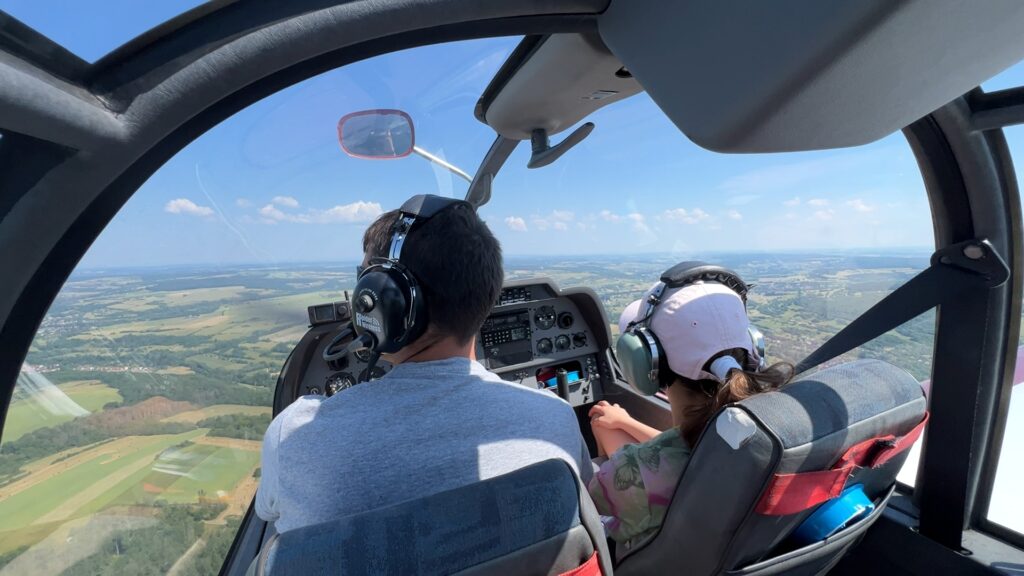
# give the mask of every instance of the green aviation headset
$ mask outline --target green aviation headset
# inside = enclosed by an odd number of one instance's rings
[[[725,268],[698,261],[686,261],[673,266],[661,275],[660,280],[643,303],[636,319],[630,322],[625,332],[620,336],[616,345],[616,355],[625,380],[637,391],[645,395],[653,395],[670,384],[671,372],[667,363],[667,357],[656,335],[650,328],[651,319],[666,290],[678,288],[699,282],[716,282],[726,286],[739,295],[745,305],[747,301],[748,285],[734,272]],[[752,325],[748,329],[752,342],[753,356],[748,355],[744,370],[761,371],[766,366],[764,335]]]

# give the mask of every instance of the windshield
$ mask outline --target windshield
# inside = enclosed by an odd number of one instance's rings
[[[468,184],[450,170],[418,154],[383,161],[348,157],[338,142],[338,121],[349,113],[370,109],[404,110],[414,121],[416,146],[472,175],[495,136],[472,115],[477,99],[519,38],[497,38],[423,47],[370,59],[316,77],[253,104],[189,144],[145,183],[95,242],[63,289],[36,335],[11,405],[0,446],[0,574],[22,574],[44,565],[47,573],[217,573],[260,478],[259,448],[280,367],[307,328],[306,305],[339,300],[354,284],[363,230],[374,218],[417,193],[463,197]],[[863,148],[816,153],[724,156],[694,147],[643,94],[605,108],[590,118],[597,126],[592,135],[548,168],[527,170],[528,144],[521,144],[494,182],[493,200],[480,211],[503,245],[507,278],[551,276],[562,288],[588,286],[597,292],[613,325],[621,310],[673,263],[697,257],[734,268],[754,285],[749,313],[767,335],[770,360],[796,361],[925,265],[934,243],[923,185],[907,144],[899,133]],[[933,323],[924,316],[854,353],[887,359],[927,378]]]
[[[203,4],[205,0],[162,0],[158,2],[139,2],[135,0],[105,0],[101,2],[63,2],[24,0],[5,0],[0,8],[88,62],[94,62],[121,45],[174,17]]]

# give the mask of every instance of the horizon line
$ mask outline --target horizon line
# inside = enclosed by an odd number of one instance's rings
[[[585,254],[504,254],[502,260],[506,263],[519,259],[528,260],[545,259],[564,261],[570,259],[641,257],[653,258],[680,257],[684,258],[705,255],[735,256],[740,255],[804,255],[809,256],[854,254],[869,255],[873,254],[884,255],[902,252],[909,256],[929,256],[935,251],[935,247],[919,246],[899,246],[895,247],[864,247],[808,249],[779,249],[717,250],[674,252],[589,253]],[[359,262],[354,258],[350,260],[303,260],[257,261],[198,262],[186,263],[90,265],[86,264],[75,268],[72,273],[123,270],[147,270],[220,267],[230,268],[249,267],[267,267],[272,268],[306,266],[353,266]]]

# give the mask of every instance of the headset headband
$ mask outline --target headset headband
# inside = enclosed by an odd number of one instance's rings
[[[399,210],[399,215],[392,229],[392,240],[389,252],[389,259],[398,262],[400,258],[405,241],[414,226],[427,220],[443,210],[459,205],[463,205],[473,208],[467,201],[433,195],[416,195],[405,202]]]
[[[650,320],[665,291],[669,289],[680,288],[698,282],[715,282],[726,286],[739,295],[745,306],[750,287],[733,271],[723,267],[709,264],[701,261],[685,261],[671,267],[662,274],[659,283],[652,289],[636,319],[628,324],[630,328],[637,325],[650,326]]]
[[[670,268],[662,274],[660,280],[669,288],[679,288],[700,281],[716,282],[726,286],[738,294],[746,305],[749,286],[736,273],[729,269],[699,261],[684,261]]]

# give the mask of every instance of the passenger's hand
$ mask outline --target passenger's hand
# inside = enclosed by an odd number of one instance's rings
[[[600,401],[592,407],[589,413],[592,427],[596,427],[610,429],[622,429],[625,424],[632,420],[632,418],[625,409],[621,408],[618,404],[611,404],[606,401]]]

